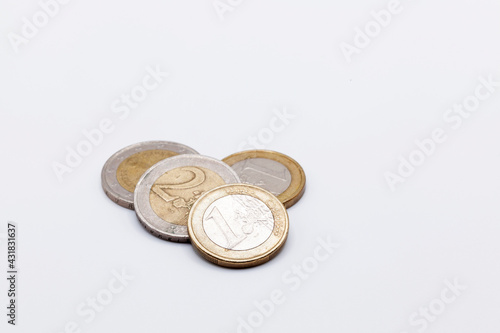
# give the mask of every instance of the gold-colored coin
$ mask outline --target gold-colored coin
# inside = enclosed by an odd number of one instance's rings
[[[177,225],[187,226],[188,216],[191,208],[198,198],[204,193],[209,190],[227,183],[215,172],[206,168],[188,166],[174,169],[165,173],[157,179],[151,188],[150,197],[150,203],[153,210],[161,219]]]
[[[267,262],[277,255],[285,243],[288,235],[289,225],[288,215],[285,207],[275,195],[259,187],[245,184],[235,184],[233,185],[225,185],[214,189],[201,196],[191,209],[188,222],[188,230],[192,245],[205,259],[220,266],[236,268],[244,268],[256,266]]]
[[[284,204],[286,208],[289,208],[299,201],[305,192],[306,178],[304,171],[300,164],[290,157],[281,153],[265,150],[250,150],[237,153],[224,158],[223,161],[232,167],[236,172],[243,183],[258,186],[265,189],[278,197],[279,200]]]
[[[177,153],[166,150],[148,150],[133,154],[124,160],[118,167],[116,175],[119,184],[129,192],[134,192],[136,186],[141,176],[152,166],[160,161],[170,157],[178,155]]]

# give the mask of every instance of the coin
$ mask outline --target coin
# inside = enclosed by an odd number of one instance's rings
[[[187,226],[189,213],[194,203],[206,192],[218,186],[240,182],[238,177],[234,170],[222,161],[209,157],[198,155],[178,155],[165,160],[158,163],[148,170],[139,181],[134,194],[135,209],[138,219],[150,233],[162,239],[179,242],[189,242]]]
[[[101,177],[102,187],[107,196],[114,202],[123,207],[130,209],[134,209],[133,197],[135,188],[140,177],[152,166],[158,162],[167,158],[180,154],[198,154],[194,149],[178,143],[162,141],[149,141],[135,144],[122,149],[110,157],[105,164],[102,170]]]
[[[263,150],[250,150],[234,154],[223,159],[224,162],[231,166],[239,176],[242,183],[258,186],[263,188],[277,196],[287,209],[292,206],[300,200],[303,195],[305,190],[306,178],[304,170],[295,160],[288,156],[278,152]]]
[[[275,257],[286,242],[289,226],[288,215],[286,209],[279,199],[271,193],[259,187],[245,184],[221,186],[206,193],[194,204],[189,215],[188,230],[192,245],[206,260],[221,266],[235,268],[243,268],[256,266],[264,263]]]

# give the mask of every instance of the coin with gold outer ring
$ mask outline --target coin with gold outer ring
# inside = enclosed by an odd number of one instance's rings
[[[276,256],[284,245],[287,239],[289,228],[289,218],[285,207],[275,195],[259,187],[245,184],[223,185],[202,195],[193,206],[189,215],[188,228],[191,244],[205,259],[217,265],[232,268],[246,268],[256,266],[267,262]]]
[[[163,141],[150,141],[134,144],[122,149],[109,158],[103,167],[101,175],[102,187],[106,195],[114,202],[123,207],[130,209],[134,209],[133,195],[137,183],[146,170],[158,162],[171,157],[181,154],[198,154],[194,149],[178,143]]]
[[[306,179],[305,173],[300,164],[290,157],[281,153],[265,150],[250,150],[233,154],[223,159],[223,161],[232,167],[236,172],[243,183],[258,186],[276,195],[286,208],[289,208],[298,202],[302,197],[305,191]]]

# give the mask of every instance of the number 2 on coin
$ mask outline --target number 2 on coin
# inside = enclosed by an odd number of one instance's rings
[[[192,173],[192,178],[182,183],[174,184],[157,184],[152,187],[152,191],[160,197],[166,202],[174,201],[180,197],[178,196],[173,196],[168,193],[167,190],[183,190],[193,188],[200,185],[204,183],[205,179],[205,173],[201,169],[194,167],[185,167],[180,170]]]

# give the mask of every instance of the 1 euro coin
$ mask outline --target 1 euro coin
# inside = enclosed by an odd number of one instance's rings
[[[285,243],[287,238],[289,227],[289,221],[287,211],[281,202],[271,193],[259,187],[243,184],[221,186],[206,193],[194,204],[189,215],[188,230],[192,245],[206,260],[221,266],[233,268],[244,268],[256,266],[267,262],[277,255]]]

